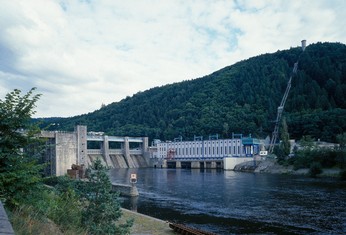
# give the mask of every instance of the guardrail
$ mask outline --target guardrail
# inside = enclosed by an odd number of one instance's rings
[[[87,135],[87,141],[104,141],[104,136],[102,135]],[[125,142],[125,139],[126,137],[111,136],[107,136],[109,142]],[[143,138],[139,137],[127,137],[128,140],[130,142],[142,143],[143,142]]]
[[[167,160],[174,161],[206,161],[219,160],[223,160],[224,157],[175,157],[171,159],[167,159]]]
[[[87,149],[87,154],[97,155],[101,155],[103,154],[103,150],[99,149]],[[109,154],[120,155],[124,154],[124,150],[122,149],[109,149]],[[131,154],[135,154],[139,155],[142,154],[142,150],[140,149],[130,149],[129,152]]]
[[[87,154],[102,155],[103,154],[102,150],[98,149],[87,149]]]

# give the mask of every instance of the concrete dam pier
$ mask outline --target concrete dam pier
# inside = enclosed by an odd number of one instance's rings
[[[67,170],[71,168],[72,164],[83,165],[87,168],[93,160],[99,158],[105,166],[112,168],[134,168],[149,167],[148,137],[121,137],[104,135],[103,132],[87,132],[87,126],[77,125],[74,132],[48,131],[42,131],[40,136],[47,139],[46,144],[45,162],[50,164],[46,173],[50,175],[54,175],[58,176],[66,174]]]

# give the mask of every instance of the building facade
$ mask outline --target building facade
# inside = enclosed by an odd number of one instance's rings
[[[259,140],[250,137],[246,138],[242,138],[242,136],[239,138],[226,139],[204,140],[187,141],[165,142],[157,142],[157,157],[162,159],[175,160],[184,160],[205,159],[221,159],[227,157],[252,157],[259,154],[260,150],[259,144]]]

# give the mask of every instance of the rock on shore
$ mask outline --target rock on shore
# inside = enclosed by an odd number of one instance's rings
[[[287,166],[279,165],[275,159],[268,159],[266,160],[254,161],[250,161],[239,164],[235,166],[234,171],[247,172],[263,173],[280,174],[305,175],[308,175],[310,169],[306,168],[302,169],[294,170],[293,166]],[[323,172],[318,176],[329,177],[338,177],[341,171],[340,169],[336,169],[332,168],[334,169],[323,169]]]

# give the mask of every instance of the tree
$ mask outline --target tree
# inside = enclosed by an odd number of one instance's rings
[[[40,94],[34,94],[35,88],[33,88],[26,94],[21,97],[21,91],[16,89],[6,95],[4,100],[0,100],[0,199],[10,206],[15,206],[27,196],[28,192],[32,191],[38,186],[41,179],[40,171],[43,167],[37,164],[37,157],[29,154],[26,150],[28,146],[32,145],[38,141],[34,138],[34,135],[38,129],[30,123],[31,117],[34,113],[35,103],[39,100]]]
[[[346,145],[346,132],[342,133],[344,134],[338,134],[336,137],[338,144],[339,142],[340,147],[342,150],[345,149]]]
[[[282,120],[281,137],[281,147],[285,156],[288,156],[290,153],[290,147],[289,136],[288,129],[286,121],[286,118],[283,118]]]
[[[112,187],[111,183],[107,174],[107,168],[102,165],[101,161],[98,159],[93,162],[91,167],[87,171],[88,182],[84,184],[84,188],[82,191],[82,197],[86,199],[86,208],[83,213],[82,217],[82,221],[90,234],[129,234],[130,228],[133,224],[133,220],[128,220],[123,224],[119,224],[118,221],[122,214],[119,202],[118,203],[117,193],[111,191]]]
[[[274,148],[274,151],[278,158],[278,162],[281,163],[283,163],[286,158],[290,153],[290,146],[288,129],[287,125],[286,120],[285,118],[282,119],[281,128],[281,139],[280,144],[278,148]]]
[[[309,169],[309,174],[311,177],[315,177],[323,172],[321,164],[318,162],[312,162]]]
[[[314,140],[311,136],[307,135],[305,136],[303,136],[300,141],[300,146],[305,150],[312,150],[315,146]]]

